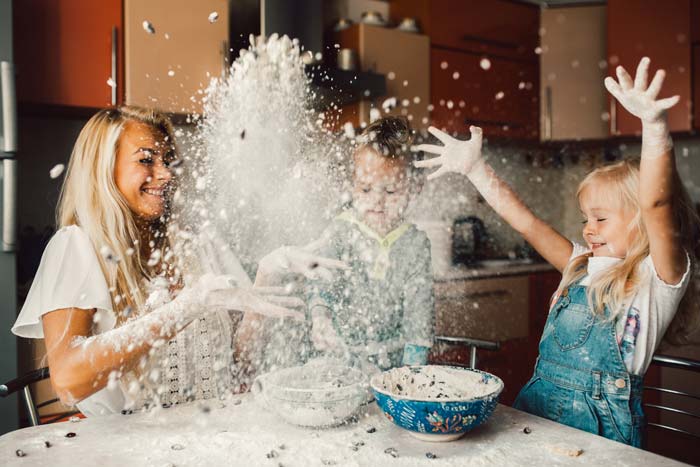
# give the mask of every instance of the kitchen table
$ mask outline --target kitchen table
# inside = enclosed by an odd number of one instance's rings
[[[655,466],[683,465],[675,461],[500,405],[486,424],[477,428],[457,441],[442,443],[419,441],[387,420],[374,403],[368,405],[357,421],[340,427],[317,430],[290,426],[259,406],[249,394],[236,396],[225,402],[213,401],[188,403],[148,413],[118,414],[22,429],[0,436],[0,463],[5,466],[69,466],[73,467],[92,466],[259,466],[394,466],[483,465],[506,466],[553,465]]]

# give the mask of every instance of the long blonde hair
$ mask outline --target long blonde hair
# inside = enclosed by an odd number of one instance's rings
[[[144,279],[151,278],[146,258],[142,257],[140,246],[142,239],[133,214],[117,187],[114,175],[115,161],[121,136],[127,121],[147,124],[164,135],[174,147],[174,133],[172,125],[167,116],[155,110],[131,106],[123,106],[118,108],[103,109],[93,116],[82,129],[74,146],[58,203],[57,222],[59,228],[72,225],[80,226],[91,240],[110,291],[114,309],[118,316],[118,322],[123,322],[131,312],[141,310],[145,302]],[[153,249],[165,249],[169,244],[163,218],[154,222],[153,228],[160,233],[154,239]]]
[[[587,292],[588,300],[594,313],[603,315],[606,305],[610,312],[609,319],[614,319],[624,311],[623,302],[636,292],[642,279],[639,265],[649,254],[649,239],[642,218],[638,195],[640,186],[638,161],[624,160],[620,162],[598,168],[589,173],[580,184],[577,191],[577,198],[580,203],[582,193],[596,184],[597,196],[603,196],[609,204],[634,215],[628,227],[630,242],[626,255],[622,260],[604,271],[592,277]],[[700,256],[700,221],[691,200],[680,179],[676,173],[674,183],[674,191],[672,199],[675,222],[679,233],[679,240],[691,259],[691,268],[696,263],[696,259]],[[666,341],[676,344],[684,344],[700,325],[700,312],[695,299],[696,293],[692,281],[665,336]],[[586,276],[588,260],[593,255],[589,253],[574,258],[564,269],[562,280],[555,296],[559,295],[572,284]]]

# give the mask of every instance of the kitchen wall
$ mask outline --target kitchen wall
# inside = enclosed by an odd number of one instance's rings
[[[605,163],[605,155],[626,158],[639,157],[640,143],[621,143],[610,146],[600,143],[582,143],[570,142],[539,148],[533,147],[529,144],[485,145],[484,152],[498,174],[509,183],[532,210],[571,240],[581,241],[581,218],[576,198],[577,185],[593,167]],[[450,223],[458,216],[475,215],[484,221],[490,242],[483,254],[488,257],[502,257],[514,253],[523,242],[522,238],[498,217],[494,212],[481,198],[465,177],[449,175],[427,183],[411,210],[411,218],[421,221],[446,221]],[[700,138],[686,138],[677,139],[675,146],[679,173],[694,202],[700,203]]]

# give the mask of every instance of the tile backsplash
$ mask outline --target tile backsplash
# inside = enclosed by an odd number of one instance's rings
[[[640,144],[619,143],[614,145],[565,143],[533,149],[516,143],[507,145],[485,145],[484,152],[489,161],[500,176],[511,185],[527,205],[538,215],[571,240],[581,241],[581,219],[575,194],[579,183],[593,167],[602,164],[606,153],[621,157],[632,158],[639,154]],[[411,209],[410,218],[421,221],[444,221],[451,223],[457,216],[472,215],[481,218],[485,225],[490,244],[482,251],[485,257],[504,257],[518,250],[523,243],[522,237],[509,226],[485,203],[476,190],[465,177],[451,174],[427,183]],[[700,138],[683,138],[675,142],[678,169],[691,197],[696,203],[700,202]]]

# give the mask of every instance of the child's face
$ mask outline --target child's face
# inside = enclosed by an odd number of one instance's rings
[[[147,220],[154,220],[164,214],[166,208],[172,174],[168,167],[174,156],[174,152],[162,133],[145,124],[134,122],[127,122],[122,132],[116,156],[114,174],[117,187],[132,211],[137,217]]]
[[[602,189],[594,184],[584,190],[580,197],[580,207],[583,218],[583,236],[587,244],[592,251],[594,256],[603,256],[625,258],[633,236],[633,231],[630,227],[635,214],[622,209],[609,202],[606,203],[602,196],[596,196]]]
[[[406,162],[400,159],[385,157],[370,148],[364,148],[355,153],[354,158],[355,167],[353,178],[353,204],[363,222],[380,234],[384,235],[396,227],[403,221],[404,213],[409,201],[409,192],[408,167]]]

